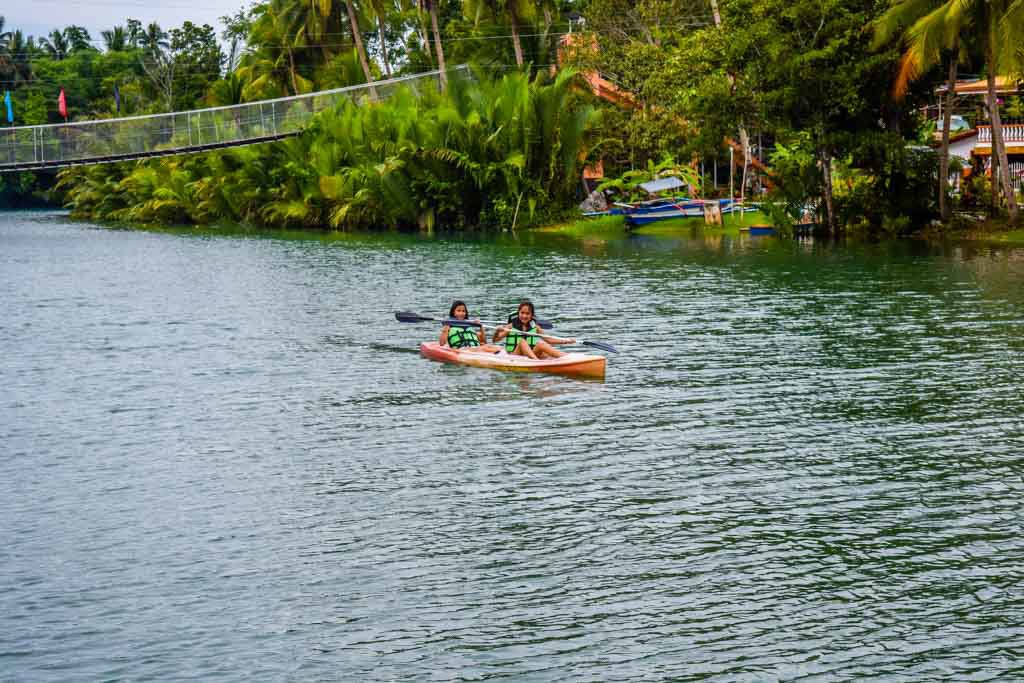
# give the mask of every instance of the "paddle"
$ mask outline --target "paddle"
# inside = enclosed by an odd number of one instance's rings
[[[401,322],[411,323],[424,322],[439,322],[445,325],[463,327],[482,327],[496,330],[498,326],[463,320],[434,318],[407,311],[395,313],[396,319]],[[619,352],[610,344],[604,342],[580,339],[576,338],[575,343],[615,353]],[[525,336],[539,336],[543,338],[560,338],[553,335],[528,334],[512,328],[513,332]],[[538,324],[541,322],[535,319]]]
[[[423,316],[410,311],[395,312],[396,319],[401,322],[411,323],[422,322],[440,322],[445,325],[454,325],[462,327],[473,326],[466,321],[446,318],[435,318],[427,316]],[[548,329],[553,328],[553,324],[548,321],[534,318],[535,322],[543,328]],[[485,320],[480,322],[498,325],[507,324],[502,322],[496,321]]]
[[[605,342],[575,338],[574,344],[578,344],[595,348],[614,353],[618,353],[617,349],[613,346]],[[531,333],[522,331],[512,327],[509,331],[510,334],[516,334],[522,336],[538,336],[542,338],[555,339],[563,339],[554,335]],[[499,326],[481,324],[480,326],[484,328],[498,330]],[[467,321],[457,321],[461,323]]]

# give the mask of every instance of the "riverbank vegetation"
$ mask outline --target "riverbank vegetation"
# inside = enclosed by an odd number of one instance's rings
[[[484,225],[522,226],[557,214],[561,207],[557,199],[572,195],[587,134],[598,115],[588,104],[571,105],[574,72],[565,70],[552,80],[516,72],[494,80],[451,80],[446,92],[417,96],[406,90],[373,107],[350,102],[336,110],[322,113],[304,134],[275,144],[237,148],[218,153],[115,166],[99,166],[64,172],[60,184],[75,215],[121,221],[149,223],[187,223],[238,222],[279,227],[377,228],[417,226],[431,231],[436,225],[469,229]]]
[[[304,134],[286,141],[207,154],[64,171],[54,193],[80,216],[124,221],[203,223],[230,221],[282,227],[509,228],[563,217],[585,195],[581,174],[584,164],[601,162],[606,179],[629,179],[666,159],[706,196],[730,194],[763,201],[777,224],[812,218],[832,230],[905,235],[941,219],[954,223],[967,213],[1016,222],[1020,180],[1001,136],[1001,113],[1022,112],[1018,96],[995,97],[995,76],[1018,79],[1024,72],[1019,46],[1024,38],[1024,1],[923,3],[906,0],[643,0],[358,0],[313,2],[268,0],[226,18],[223,34],[187,22],[169,31],[130,20],[95,39],[74,25],[38,41],[0,26],[0,78],[12,84],[17,124],[56,122],[56,92],[65,87],[71,118],[96,118],[238,103],[372,81],[472,62],[472,80],[450,79],[441,92],[415,96],[408,91],[379,104],[346,105],[322,114]],[[964,72],[984,75],[990,96],[943,103],[947,116],[957,105],[974,124],[992,125],[995,173],[978,164],[970,178],[955,185],[963,169],[948,158],[949,134],[934,144],[925,107],[936,103],[935,89]],[[0,176],[0,196],[38,192],[36,175]]]

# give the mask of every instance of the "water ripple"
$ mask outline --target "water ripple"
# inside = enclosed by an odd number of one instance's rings
[[[1017,577],[1022,556],[1024,308],[1019,253],[970,247],[867,246],[664,235],[574,239],[540,234],[440,241],[390,235],[303,240],[97,229],[67,222],[55,214],[0,216],[0,358],[0,670],[13,680],[173,679],[280,680],[855,680],[1019,680],[1024,596]],[[505,316],[527,294],[558,331],[617,344],[606,383],[496,373],[429,363],[415,351],[437,328],[395,323],[394,309],[441,314],[456,296],[490,317]]]

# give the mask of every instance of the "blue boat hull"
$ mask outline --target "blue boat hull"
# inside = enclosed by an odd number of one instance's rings
[[[685,199],[672,201],[660,201],[656,204],[632,207],[620,207],[627,223],[632,226],[645,225],[664,220],[704,216],[704,205],[717,200],[699,200]],[[722,214],[746,212],[757,210],[752,206],[739,206],[733,201],[729,199],[719,199],[718,203]]]

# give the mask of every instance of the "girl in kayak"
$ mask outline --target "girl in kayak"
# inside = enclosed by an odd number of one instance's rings
[[[440,346],[448,346],[454,349],[468,349],[494,353],[500,352],[500,348],[486,343],[486,335],[482,327],[464,327],[444,325],[441,331],[439,341]],[[456,300],[451,306],[448,318],[462,320],[468,320],[468,308],[464,302]],[[473,321],[479,323],[478,319]]]
[[[555,348],[551,344],[568,344],[575,343],[576,339],[568,338],[558,338],[547,335],[543,338],[537,335],[543,334],[543,330],[537,324],[534,318],[534,306],[530,301],[524,300],[518,305],[518,312],[514,319],[507,325],[499,327],[495,333],[494,338],[495,343],[505,338],[505,350],[511,354],[523,355],[535,359],[564,357],[565,353]],[[527,331],[534,334],[521,334]]]

